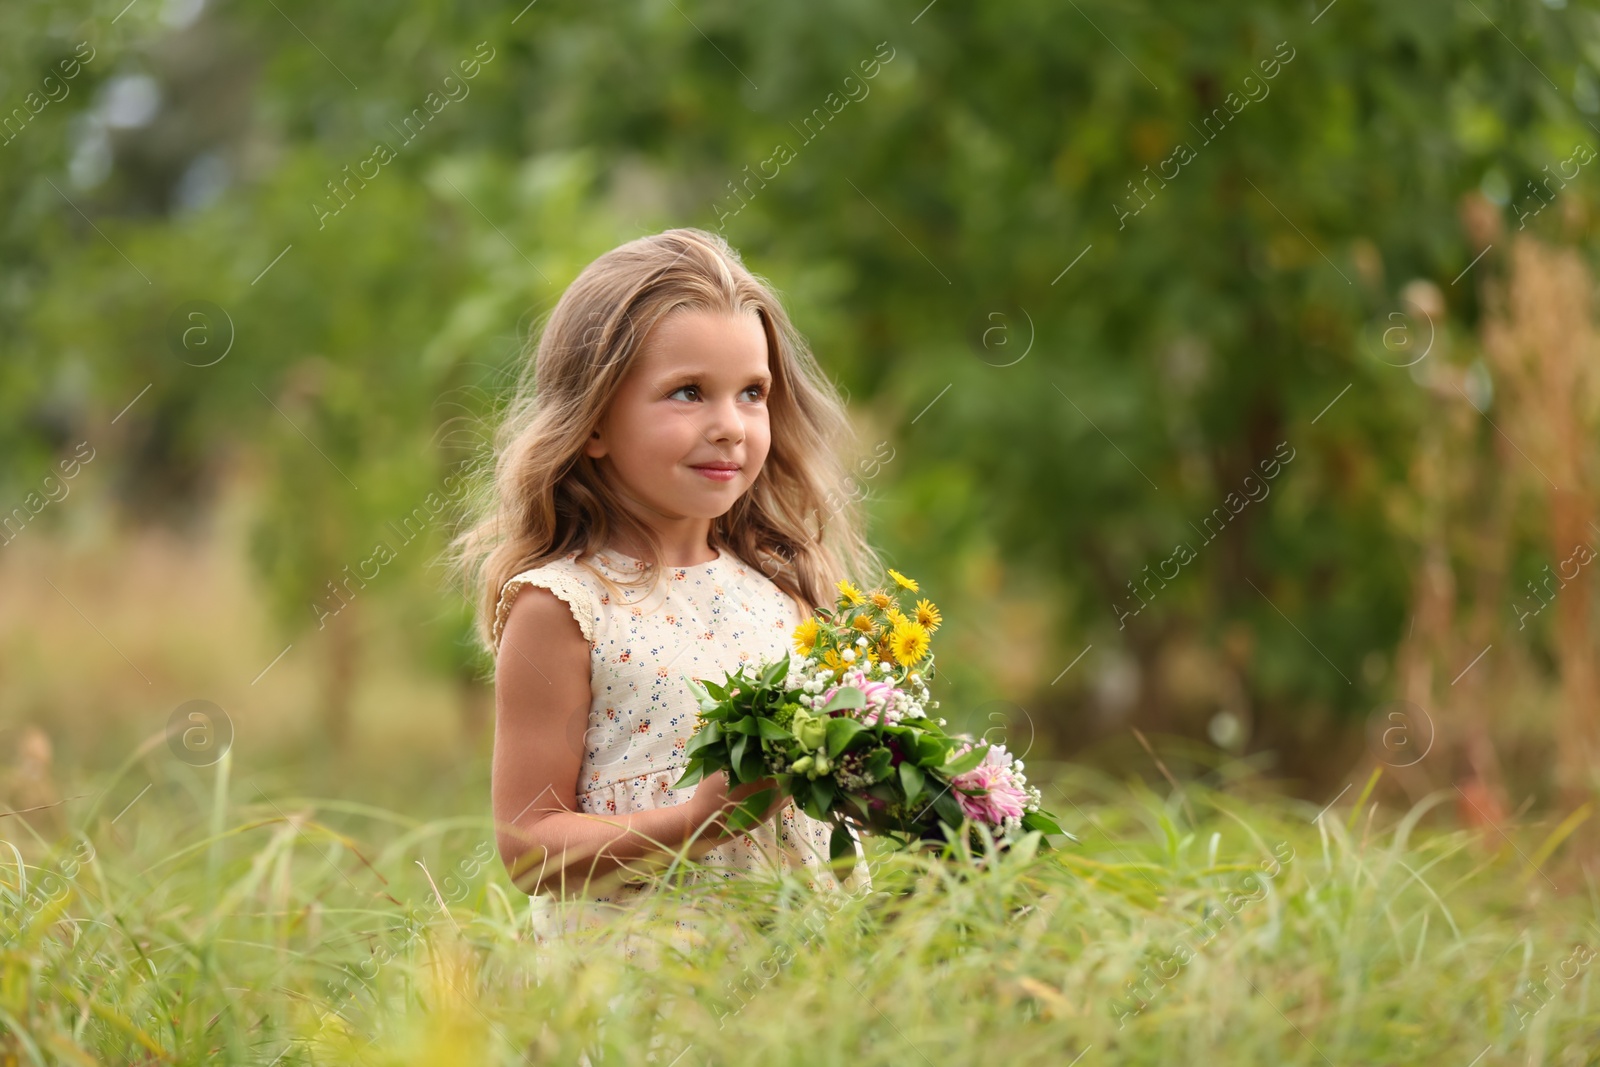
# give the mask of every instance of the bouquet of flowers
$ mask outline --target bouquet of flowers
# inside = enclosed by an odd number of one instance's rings
[[[805,814],[834,826],[829,850],[833,859],[853,853],[858,832],[886,836],[905,847],[966,840],[981,849],[980,825],[1002,850],[1034,831],[1045,848],[1044,834],[1066,834],[1040,804],[1040,792],[1027,783],[1022,764],[1004,746],[944,732],[945,719],[931,717],[927,680],[935,673],[929,638],[943,621],[936,606],[925,598],[903,611],[900,597],[918,592],[918,583],[890,569],[894,592],[882,587],[865,593],[841,580],[834,610],[821,610],[793,631],[794,654],[749,671],[743,667],[719,683],[685,678],[699,702],[698,728],[685,749],[690,761],[675,788],[684,788],[719,770],[726,770],[731,787],[771,777]],[[731,812],[727,822],[736,831],[754,826],[773,799],[770,788],[748,798]]]

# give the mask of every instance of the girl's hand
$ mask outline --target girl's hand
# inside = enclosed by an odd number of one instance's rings
[[[715,817],[708,830],[701,836],[713,836],[719,840],[732,838],[737,834],[728,828],[726,820],[729,813],[743,800],[765,789],[773,790],[773,797],[757,824],[765,823],[792,801],[792,797],[779,794],[777,781],[772,778],[761,779],[729,790],[726,771],[719,771],[703,779],[686,805],[697,828]]]

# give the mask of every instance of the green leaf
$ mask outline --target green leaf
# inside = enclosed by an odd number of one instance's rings
[[[826,728],[826,748],[831,757],[841,754],[852,739],[859,733],[866,729],[859,721],[848,717],[829,718]]]
[[[938,795],[933,804],[934,809],[937,814],[954,828],[958,828],[965,820],[965,815],[956,799],[948,789]]]
[[[870,806],[867,801],[859,794],[852,792],[844,792],[842,795],[845,800],[849,802],[859,811],[863,818],[870,818],[871,812]]]
[[[1024,813],[1020,824],[1027,830],[1039,830],[1046,833],[1062,834],[1066,832],[1051,818],[1041,812],[1036,811]]]
[[[830,839],[830,859],[837,860],[853,853],[855,849],[855,839],[853,834],[845,823],[836,823]]]
[[[941,766],[951,746],[948,740],[918,731],[914,736],[915,761],[922,766],[932,768]]]
[[[726,701],[729,692],[729,688],[726,684],[720,685],[707,681],[702,681],[701,684],[712,697],[719,702]]]
[[[826,779],[820,778],[814,781],[807,780],[810,787],[806,792],[804,804],[802,804],[797,794],[796,802],[806,814],[820,821],[829,821],[829,816],[823,805],[819,801],[818,794],[821,790]]]
[[[909,760],[899,764],[899,776],[902,787],[905,792],[907,805],[911,804],[921,792],[924,785],[924,772],[917,766]]]
[[[685,754],[691,756],[708,746],[723,739],[723,731],[720,723],[710,722],[696,731],[685,746]]]
[[[836,784],[832,778],[827,776],[821,776],[813,784],[813,790],[818,807],[825,809],[830,808],[836,796]]]
[[[728,732],[749,735],[757,734],[759,730],[757,716],[747,714],[727,726]]]
[[[704,763],[699,760],[691,760],[686,767],[682,776],[671,788],[675,789],[682,789],[696,784],[701,781],[704,776]]]
[[[757,792],[741,801],[728,816],[728,823],[731,829],[738,831],[744,831],[758,824],[767,806],[772,802],[775,791],[769,788]]]
[[[694,696],[698,704],[712,699],[704,684],[684,674],[679,675]]]
[[[761,740],[787,741],[792,740],[791,732],[779,726],[772,719],[764,718],[757,718],[757,726]]]
[[[988,753],[988,745],[981,745],[974,748],[969,752],[957,759],[939,768],[942,772],[951,777],[964,773],[973,769],[981,763]]]
[[[860,690],[854,687],[847,686],[839,689],[822,709],[815,709],[819,714],[842,709],[858,709],[864,707],[866,702],[864,695]]]
[[[765,775],[765,767],[761,745],[757,742],[748,746],[741,759],[735,760],[735,765],[738,769],[741,783],[746,783],[758,780]]]
[[[748,735],[741,733],[733,741],[730,752],[731,763],[735,769],[741,767],[750,739]]]
[[[760,683],[762,687],[767,688],[775,686],[787,676],[790,664],[790,656],[786,653],[783,658],[768,666],[761,675]]]
[[[893,765],[893,754],[888,748],[878,748],[867,761],[867,769],[874,781],[880,782],[888,776]]]

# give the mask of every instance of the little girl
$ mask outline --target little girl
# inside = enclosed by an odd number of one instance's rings
[[[591,262],[562,295],[538,339],[536,353],[497,439],[493,491],[483,517],[457,541],[461,559],[481,590],[480,630],[496,661],[496,720],[492,791],[500,854],[518,887],[617,910],[637,899],[679,852],[727,876],[773,867],[801,871],[812,888],[840,888],[827,863],[830,827],[799,812],[787,798],[769,805],[763,822],[743,834],[728,829],[726,811],[773,780],[733,789],[720,772],[691,789],[676,790],[698,706],[683,677],[711,679],[791,653],[791,634],[848,574],[880,570],[854,515],[835,500],[847,478],[833,450],[849,429],[842,402],[767,284],[749,272],[721,237],[698,229],[676,229],[626,243]],[[859,846],[851,887],[869,883]]]

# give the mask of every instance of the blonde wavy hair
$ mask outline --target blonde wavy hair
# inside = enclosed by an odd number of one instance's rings
[[[476,595],[478,635],[492,655],[497,647],[496,620],[501,591],[513,575],[578,551],[578,560],[611,589],[619,588],[587,560],[620,532],[647,548],[644,573],[627,587],[654,582],[663,571],[659,539],[627,510],[607,475],[608,460],[588,457],[583,450],[657,324],[679,309],[758,315],[766,337],[772,384],[768,400],[771,440],[769,455],[755,482],[728,512],[712,521],[711,544],[758,569],[809,612],[833,604],[838,580],[882,572],[881,561],[865,539],[856,499],[838,500],[850,477],[839,452],[854,437],[841,396],[792,325],[772,287],[748,270],[722,236],[695,228],[678,228],[632,240],[598,257],[571,283],[529,343],[534,353],[495,433],[493,455],[478,474],[475,514],[451,544],[452,561]]]

